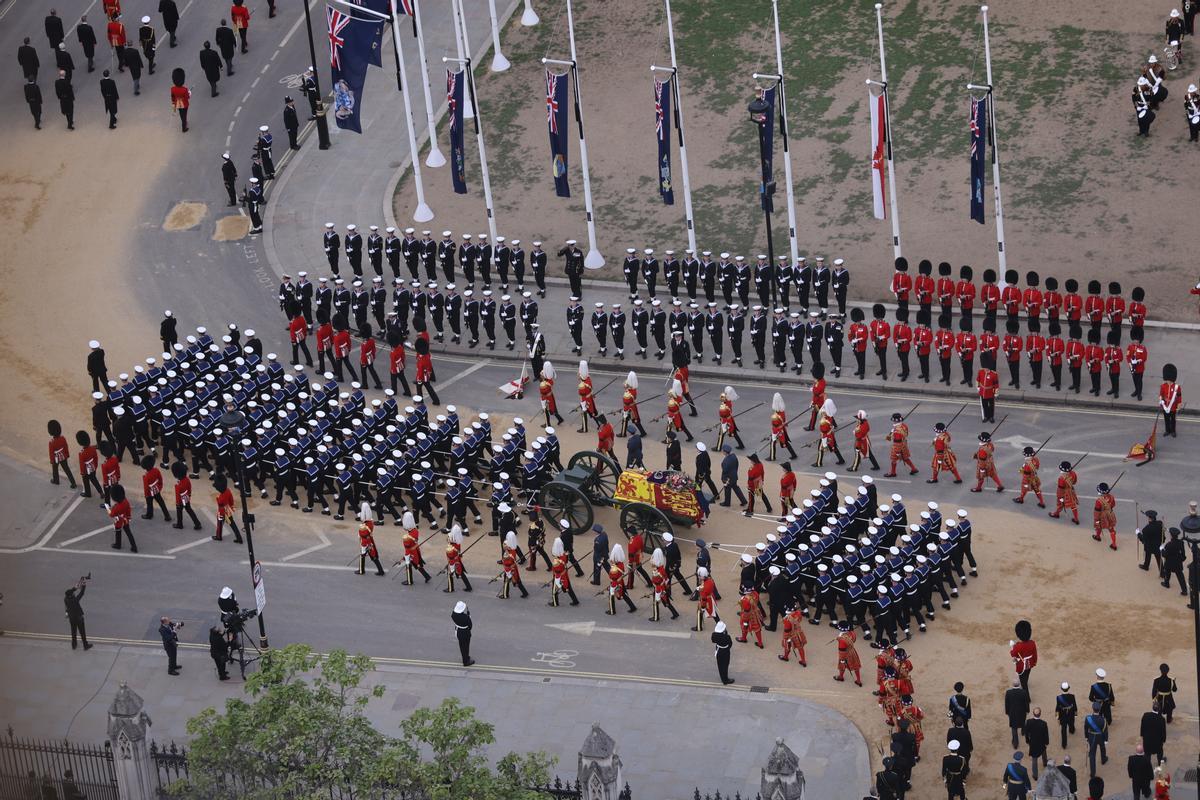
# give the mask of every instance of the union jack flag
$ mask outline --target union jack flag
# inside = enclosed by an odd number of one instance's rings
[[[340,61],[340,52],[345,43],[342,32],[351,21],[351,16],[327,5],[327,17],[331,67],[338,70],[342,68]]]
[[[397,0],[396,5],[397,11],[402,14],[415,17],[415,10],[414,8],[415,0]]]
[[[546,98],[549,130],[551,134],[556,134],[559,132],[558,127],[557,114],[559,107],[555,94],[558,80],[557,76],[553,75],[547,72],[547,83]]]
[[[982,99],[971,98],[971,110],[969,127],[971,135],[971,157],[975,158],[977,147],[982,141],[981,132],[979,122],[979,105]]]
[[[662,103],[662,96],[666,83],[655,79],[655,101],[656,129],[657,137],[661,142],[664,137],[664,111]]]

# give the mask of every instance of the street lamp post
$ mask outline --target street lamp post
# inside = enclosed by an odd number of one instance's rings
[[[320,89],[318,73],[316,69],[317,64],[310,9],[308,0],[304,0],[303,4],[310,55],[310,63],[313,68],[313,75],[314,87],[317,94],[316,105],[316,124],[320,150],[330,149],[331,142],[322,94]]]
[[[253,527],[255,523],[255,516],[249,512],[247,500],[249,494],[245,468],[240,449],[241,436],[246,427],[247,420],[244,414],[231,406],[219,417],[219,422],[229,435],[233,467],[237,477],[241,509],[242,525],[246,541],[250,568],[253,582],[256,561],[253,542]],[[265,651],[269,646],[264,616],[260,611],[257,615],[259,631],[259,647]]]
[[[769,163],[768,141],[771,106],[760,96],[753,99],[748,107],[750,119],[757,127],[759,140],[761,179],[760,184],[760,201],[765,217],[768,258],[768,265],[775,265],[771,217],[773,206],[773,195],[775,191],[775,182],[771,179]],[[774,281],[771,281],[768,291],[772,304],[773,300]]]

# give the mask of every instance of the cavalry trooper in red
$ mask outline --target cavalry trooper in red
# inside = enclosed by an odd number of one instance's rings
[[[994,423],[995,402],[999,389],[999,377],[997,371],[982,366],[976,375],[977,393],[980,401],[981,421],[987,423]]]
[[[364,502],[360,506],[358,534],[360,538],[360,548],[359,563],[357,574],[361,575],[365,574],[366,559],[370,558],[377,568],[377,575],[381,576],[385,574],[373,536],[373,532],[375,524],[370,503]]]
[[[914,475],[919,472],[912,461],[908,443],[909,429],[902,415],[898,412],[891,415],[892,426],[886,438],[890,443],[890,470],[883,477],[896,477],[896,469],[897,463],[901,462],[910,468],[910,474]]]
[[[857,637],[855,632],[851,629],[849,621],[841,620],[837,625],[839,632],[836,638],[838,649],[837,667],[838,671],[833,680],[841,682],[845,680],[844,673],[848,670],[854,674],[856,685],[862,687],[861,672],[861,661],[854,644]]]
[[[625,380],[622,401],[621,429],[620,434],[621,438],[626,438],[631,423],[635,426],[641,435],[645,436],[646,432],[641,421],[638,400],[638,377],[635,371],[630,370]]]
[[[721,451],[727,436],[733,438],[737,443],[738,449],[744,449],[744,444],[737,429],[733,404],[738,398],[736,391],[730,386],[726,386],[720,396],[720,402],[718,410],[718,432],[717,449]]]
[[[751,463],[747,473],[747,485],[748,503],[744,516],[753,517],[755,500],[761,499],[763,506],[768,514],[772,513],[772,509],[764,489],[765,471],[764,466],[756,453],[752,453],[748,457]]]
[[[763,650],[762,633],[762,616],[759,606],[759,596],[756,590],[752,589],[741,596],[739,600],[739,608],[738,613],[742,637],[737,637],[737,641],[744,643],[748,642],[748,634],[753,634],[756,639],[755,645]]]
[[[610,552],[610,560],[609,573],[610,585],[608,589],[608,609],[605,613],[609,615],[616,615],[616,600],[622,600],[627,604],[629,614],[637,611],[637,607],[627,593],[625,587],[626,557],[620,544],[614,544]]]
[[[939,472],[944,469],[950,471],[954,476],[954,484],[962,483],[962,479],[957,469],[955,455],[950,445],[952,437],[945,423],[939,422],[934,425],[935,436],[932,442],[934,452],[931,465],[932,477],[925,482],[930,483],[937,483]]]
[[[572,606],[580,604],[571,586],[568,559],[564,546],[560,538],[555,538],[551,550],[553,561],[551,568],[552,575],[550,583],[552,591],[551,600],[548,605],[556,608],[559,604],[559,593],[564,592],[570,597]]]
[[[858,410],[855,415],[857,422],[854,429],[854,435],[855,449],[853,462],[849,468],[851,472],[857,471],[864,457],[869,458],[873,470],[878,471],[880,467],[873,453],[870,438],[870,426],[866,410]]]
[[[502,560],[502,573],[503,579],[501,591],[497,596],[501,599],[508,599],[511,587],[515,586],[520,590],[522,598],[526,598],[529,594],[521,581],[518,563],[518,544],[515,532],[509,531],[506,535]]]
[[[820,437],[817,448],[817,457],[812,466],[817,469],[822,466],[825,451],[833,452],[839,465],[845,464],[845,460],[839,450],[836,439],[837,423],[835,417],[837,410],[836,405],[831,398],[826,398],[821,409],[821,418],[819,424],[819,433]]]
[[[539,393],[541,406],[545,415],[546,427],[550,427],[552,414],[557,421],[560,426],[564,421],[558,410],[554,393],[555,371],[551,362],[547,361],[543,365],[539,385]]]
[[[774,461],[778,447],[785,447],[792,458],[797,458],[795,450],[791,445],[787,427],[786,405],[781,394],[777,392],[773,394],[772,405],[772,412],[770,420],[771,428],[768,460]]]
[[[996,492],[1003,492],[1004,488],[998,476],[994,460],[994,445],[991,441],[991,435],[986,432],[981,432],[978,437],[980,443],[973,457],[976,462],[976,486],[969,491],[977,493],[981,491],[986,480],[990,478],[996,485]]]
[[[679,380],[675,379],[667,394],[667,407],[665,415],[667,419],[666,432],[681,431],[686,435],[689,442],[694,439],[684,422],[681,410],[684,397],[684,391]],[[666,444],[666,438],[662,441]]]
[[[651,556],[651,562],[655,568],[651,580],[652,615],[649,619],[656,622],[660,620],[660,606],[665,606],[671,613],[671,620],[680,617],[671,600],[671,587],[670,576],[666,569],[665,555],[661,549],[656,548]]]
[[[1108,530],[1110,534],[1110,549],[1117,550],[1116,538],[1117,536],[1116,500],[1111,493],[1110,486],[1102,481],[1097,487],[1097,496],[1094,506],[1094,528],[1095,532],[1092,538],[1097,541],[1101,541],[1101,535],[1104,530]]]
[[[777,656],[780,660],[789,661],[791,652],[795,649],[799,666],[807,667],[804,649],[807,643],[807,638],[803,629],[804,615],[796,601],[789,603],[788,612],[783,618],[782,629],[782,643],[783,653]]]
[[[462,528],[456,523],[448,535],[448,543],[445,550],[447,563],[445,570],[447,577],[447,587],[442,591],[448,593],[455,591],[455,579],[461,580],[465,591],[469,592],[473,590],[466,574],[464,565],[461,558],[462,548]]]
[[[1159,406],[1163,413],[1164,423],[1164,436],[1176,437],[1176,417],[1183,401],[1183,395],[1182,390],[1177,381],[1178,374],[1176,365],[1168,363],[1163,366],[1162,374],[1164,379],[1160,386],[1159,395]]]
[[[403,536],[404,556],[404,562],[407,578],[403,585],[411,586],[414,582],[413,570],[419,571],[423,576],[426,583],[430,581],[431,577],[425,568],[424,562],[419,543],[419,532],[416,521],[411,511],[405,511],[402,522],[405,532]]]
[[[814,380],[810,390],[811,394],[810,407],[810,421],[805,430],[810,431],[815,430],[820,412],[826,399],[827,383],[824,378],[825,370],[823,362],[813,363],[811,370]]]
[[[1072,511],[1072,523],[1079,525],[1078,500],[1075,488],[1078,478],[1070,461],[1063,461],[1059,465],[1060,475],[1057,481],[1056,496],[1056,509],[1048,514],[1051,518],[1058,518],[1064,509]]]
[[[652,586],[651,576],[646,571],[642,564],[644,554],[645,542],[642,532],[634,528],[630,533],[627,571],[628,577],[626,589],[632,590],[636,583],[636,575],[640,574],[648,587]]]
[[[696,624],[691,630],[699,632],[704,630],[704,621],[705,617],[721,621],[715,605],[716,586],[706,567],[698,567],[696,575],[700,585],[696,593],[697,601]]]
[[[1041,488],[1041,480],[1039,475],[1040,461],[1036,455],[1033,447],[1027,445],[1023,450],[1024,461],[1021,468],[1021,488],[1019,497],[1013,499],[1013,503],[1022,504],[1027,493],[1033,492],[1037,499],[1039,508],[1046,508]]]
[[[579,398],[579,405],[581,421],[581,426],[576,432],[588,432],[588,418],[594,418],[597,413],[597,409],[594,397],[593,383],[590,377],[587,361],[581,360],[579,364],[578,375],[579,381],[577,389]]]

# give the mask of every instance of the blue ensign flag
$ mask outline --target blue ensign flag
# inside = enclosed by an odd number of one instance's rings
[[[546,91],[547,123],[552,159],[552,174],[554,179],[556,195],[560,197],[571,197],[567,174],[568,170],[568,158],[567,139],[568,135],[567,98],[568,74],[557,75],[546,70]]]
[[[674,200],[671,167],[671,134],[672,126],[671,103],[673,86],[671,80],[661,81],[654,79],[654,86],[656,126],[658,188],[664,204],[673,205]]]
[[[361,133],[361,102],[367,69],[371,61],[373,52],[377,56],[382,34],[382,26],[376,22],[356,18],[331,6],[327,6],[327,28],[334,99],[333,114],[335,123],[339,128]]]
[[[463,117],[464,81],[468,78],[464,70],[453,72],[447,69],[447,97],[450,125],[451,173],[454,192],[460,194],[466,194],[465,171],[464,123]]]
[[[971,98],[970,131],[971,135],[970,156],[970,176],[971,188],[970,217],[981,224],[985,222],[984,190],[985,186],[985,149],[987,141],[987,107],[988,97]]]

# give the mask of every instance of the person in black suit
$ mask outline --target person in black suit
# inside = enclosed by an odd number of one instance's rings
[[[1063,756],[1063,762],[1056,767],[1061,774],[1067,779],[1071,795],[1074,796],[1078,790],[1076,770],[1071,765],[1071,756],[1068,754]]]
[[[215,32],[215,41],[225,62],[227,76],[234,76],[233,61],[237,46],[236,37],[232,29],[223,18]]]
[[[64,71],[59,70],[59,78],[55,82],[55,91],[60,103],[60,109],[67,121],[68,130],[74,130],[74,125],[73,121],[74,113],[74,102],[75,98],[73,88]]]
[[[1139,565],[1142,570],[1148,571],[1151,558],[1155,560],[1158,572],[1161,576],[1163,568],[1162,556],[1160,550],[1164,535],[1164,528],[1162,523],[1158,518],[1157,512],[1153,510],[1143,512],[1149,521],[1137,531],[1137,538],[1142,544],[1145,555],[1143,562]]]
[[[118,89],[115,81],[110,76],[110,71],[105,69],[102,74],[102,78],[100,82],[100,89],[104,104],[105,111],[109,114],[109,128],[114,129],[117,124],[117,119],[119,95]]]
[[[211,96],[216,98],[219,94],[217,86],[221,76],[221,56],[212,48],[210,41],[205,41],[199,56],[200,64],[206,79],[210,84]]]
[[[35,49],[30,43],[30,37],[24,37],[23,44],[19,46],[17,55],[19,64],[22,68],[24,77],[28,81],[36,81],[39,68],[40,68],[40,60]]]
[[[228,661],[228,643],[223,631],[217,625],[210,628],[209,636],[210,656],[216,666],[220,681],[230,680],[226,668]]]
[[[697,453],[695,461],[695,467],[694,480],[698,488],[703,488],[706,484],[714,498],[718,495],[718,490],[712,479],[711,473],[712,469],[710,456],[707,451],[707,445],[703,442],[696,442]]]
[[[140,95],[140,80],[144,64],[140,51],[133,47],[126,46],[124,49],[123,64],[128,70],[133,83],[134,91],[135,96]]]
[[[177,46],[177,39],[176,34],[180,15],[175,0],[160,0],[158,10],[162,17],[164,28],[169,34],[170,38],[169,45],[172,49]]]
[[[681,446],[674,431],[668,431],[667,435],[666,458],[666,469],[669,470],[681,471],[682,465]]]
[[[93,647],[87,640],[86,636],[84,612],[81,605],[81,601],[86,591],[86,578],[81,578],[77,584],[65,591],[64,601],[66,615],[70,626],[72,649],[77,649],[77,637],[82,640],[85,652]]]
[[[41,129],[41,119],[43,99],[41,91],[33,78],[29,78],[24,86],[25,98],[35,122],[35,129]]]
[[[87,70],[89,73],[94,71],[94,59],[97,40],[95,32],[91,25],[86,21],[86,15],[83,15],[76,29],[77,37],[82,49],[83,53],[87,60]]]
[[[66,48],[66,42],[61,42],[55,53],[56,66],[60,71],[65,73],[68,80],[72,80],[75,67],[72,56]]]
[[[721,477],[724,490],[724,498],[720,505],[730,508],[731,502],[731,495],[736,494],[742,507],[745,507],[747,503],[746,498],[741,488],[738,484],[738,460],[732,449],[732,445],[726,444],[723,449],[725,455],[721,463]]]
[[[1164,746],[1167,735],[1167,729],[1166,722],[1162,714],[1155,710],[1151,710],[1144,713],[1140,722],[1140,735],[1147,758],[1151,755],[1156,756],[1158,764],[1162,764],[1164,757]]]
[[[1041,708],[1034,708],[1032,718],[1027,719],[1024,725],[1023,734],[1027,744],[1030,758],[1032,763],[1032,774],[1035,782],[1038,778],[1038,769],[1039,761],[1046,766],[1047,758],[1047,751],[1050,740],[1048,724],[1041,718]]]
[[[292,150],[296,150],[300,149],[298,138],[299,127],[298,116],[293,99],[289,96],[285,96],[285,104],[283,113],[284,125],[288,135],[289,145]],[[396,267],[392,270],[396,273]]]
[[[49,45],[52,51],[57,51],[59,44],[63,42],[65,38],[64,28],[62,20],[57,14],[56,9],[51,8],[47,17],[45,17],[44,24],[45,33],[49,41]]]
[[[1143,745],[1136,745],[1135,753],[1130,755],[1127,762],[1127,774],[1131,782],[1133,800],[1139,800],[1152,797],[1151,787],[1154,777],[1154,771],[1149,755],[1145,753]]]
[[[1004,707],[1011,733],[1012,742],[1015,749],[1018,745],[1018,735],[1023,730],[1030,707],[1029,698],[1018,679],[1014,678],[1011,687],[1006,692],[1004,698]]]
[[[456,636],[462,660],[463,666],[468,667],[474,664],[475,660],[470,657],[470,646],[473,625],[468,608],[464,602],[460,601],[455,605],[451,618],[456,630]]]

